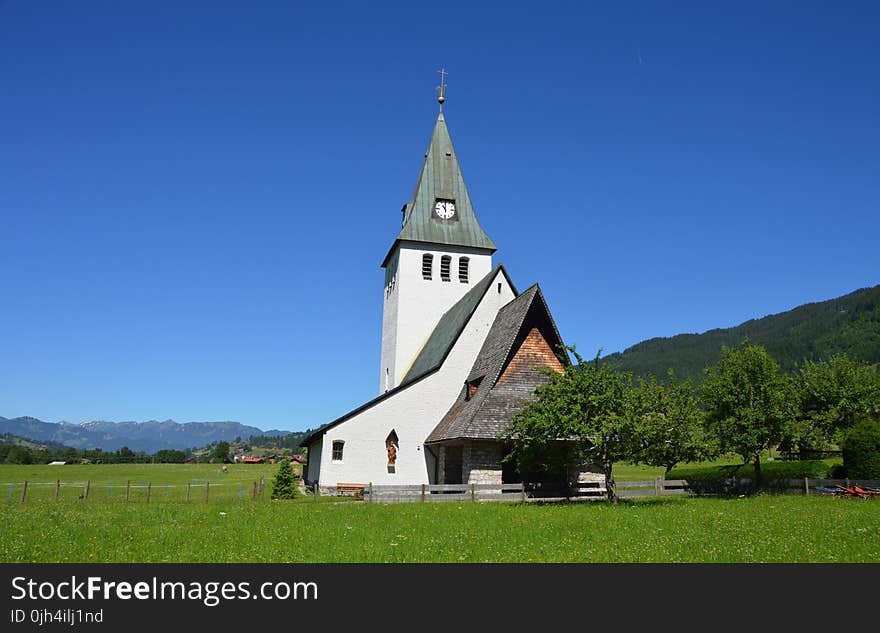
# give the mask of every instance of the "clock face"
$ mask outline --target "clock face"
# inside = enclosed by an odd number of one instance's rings
[[[435,212],[438,217],[445,220],[451,219],[455,216],[456,210],[454,201],[448,200],[437,200],[435,207]]]

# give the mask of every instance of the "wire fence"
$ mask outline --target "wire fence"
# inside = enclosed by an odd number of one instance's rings
[[[140,503],[234,501],[252,501],[265,498],[265,481],[262,477],[258,480],[217,482],[206,479],[193,479],[185,483],[164,481],[130,480],[119,482],[66,481],[57,480],[51,482],[39,481],[0,482],[0,503],[21,503],[37,501],[85,501],[129,503]]]

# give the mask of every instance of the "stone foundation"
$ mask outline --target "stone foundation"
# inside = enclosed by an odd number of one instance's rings
[[[462,481],[471,484],[502,484],[501,458],[501,447],[499,443],[481,442],[466,442],[463,450]]]

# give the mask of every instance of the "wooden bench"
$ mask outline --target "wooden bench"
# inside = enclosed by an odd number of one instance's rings
[[[366,486],[365,484],[355,483],[337,483],[336,488],[338,495],[351,495],[358,499],[363,499]]]

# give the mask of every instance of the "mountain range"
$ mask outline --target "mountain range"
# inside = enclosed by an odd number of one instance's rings
[[[807,360],[815,361],[839,353],[873,364],[880,364],[880,284],[825,301],[803,304],[788,311],[750,320],[731,328],[710,330],[699,334],[680,334],[675,336],[645,340],[621,352],[603,357],[617,369],[641,376],[654,375],[662,379],[671,368],[678,378],[699,378],[707,367],[719,362],[721,346],[734,347],[746,340],[764,346],[785,373],[790,373]]]
[[[252,436],[285,436],[291,431],[275,430],[264,431],[258,428],[231,421],[178,423],[172,420],[161,421],[127,422],[94,421],[77,424],[65,422],[53,423],[26,416],[9,419],[0,416],[0,433],[7,433],[41,442],[53,442],[81,449],[99,448],[105,451],[115,451],[125,446],[136,452],[154,453],[163,449],[183,449],[203,446],[220,441],[231,441],[238,437],[246,439]]]

